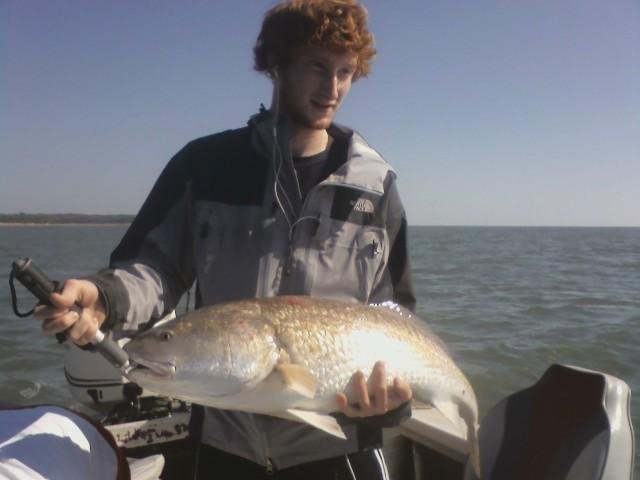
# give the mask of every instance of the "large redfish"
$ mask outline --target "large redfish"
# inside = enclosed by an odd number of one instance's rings
[[[344,435],[335,420],[327,414],[337,410],[336,394],[344,391],[353,373],[359,370],[368,376],[377,360],[385,361],[389,384],[397,376],[409,381],[415,399],[432,405],[461,430],[468,440],[474,466],[477,469],[477,433],[478,410],[474,391],[466,378],[447,353],[442,343],[421,320],[407,310],[391,303],[370,306],[302,296],[283,296],[224,303],[199,309],[153,328],[137,336],[125,347],[136,367],[128,375],[133,381],[153,392],[211,407],[267,414],[304,421],[335,435]]]

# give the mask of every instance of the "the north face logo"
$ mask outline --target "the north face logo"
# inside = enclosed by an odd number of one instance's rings
[[[373,202],[371,200],[364,198],[360,198],[357,200],[350,202],[353,207],[353,211],[369,214],[373,214],[375,210]]]
[[[359,225],[377,225],[384,221],[380,216],[384,211],[383,207],[379,205],[381,201],[379,195],[352,188],[345,186],[337,186],[333,199],[330,214],[332,219]]]

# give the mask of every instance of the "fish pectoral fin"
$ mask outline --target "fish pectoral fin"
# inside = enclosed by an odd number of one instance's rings
[[[329,434],[346,440],[346,435],[336,420],[336,419],[331,416],[310,411],[295,409],[287,409],[286,413],[292,416],[296,420],[310,425]]]
[[[317,378],[307,369],[299,365],[288,363],[278,364],[274,369],[274,374],[277,375],[284,384],[285,388],[295,392],[307,398],[314,398],[317,388]]]

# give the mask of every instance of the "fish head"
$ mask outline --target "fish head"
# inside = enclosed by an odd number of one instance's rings
[[[128,374],[129,378],[144,388],[159,394],[190,400],[199,398],[222,397],[237,393],[258,383],[270,373],[278,360],[279,348],[272,323],[262,315],[258,307],[250,304],[245,306],[236,303],[229,308],[224,304],[202,308],[152,328],[137,336],[125,346],[134,367]]]

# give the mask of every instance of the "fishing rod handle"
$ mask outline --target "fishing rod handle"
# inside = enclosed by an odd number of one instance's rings
[[[58,291],[58,283],[50,280],[44,272],[29,258],[13,261],[13,272],[15,277],[37,298],[44,304],[51,305],[49,297],[52,293]],[[113,365],[117,368],[123,369],[129,367],[129,358],[127,353],[112,339],[106,336],[101,330],[97,330],[95,338],[91,342],[100,353]],[[67,337],[63,331],[56,334],[57,341],[64,341]]]
[[[129,361],[129,356],[126,351],[119,346],[112,338],[106,336],[102,331],[98,329],[95,336],[94,343],[97,350],[114,366],[122,370],[126,373],[130,366]]]
[[[47,305],[51,305],[49,298],[50,294],[57,290],[57,283],[50,280],[35,264],[30,258],[26,258],[13,261],[13,272],[15,277],[41,302]]]
[[[48,277],[29,257],[23,259],[15,260],[12,265],[12,272],[14,277],[24,286],[43,304],[51,306],[50,295],[58,290],[59,284],[51,280]],[[65,332],[58,332],[55,336],[59,343],[65,342],[66,338]]]

